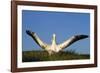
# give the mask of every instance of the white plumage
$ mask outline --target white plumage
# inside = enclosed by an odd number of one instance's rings
[[[47,51],[49,54],[50,55],[54,53],[56,53],[60,51],[65,48],[66,48],[72,44],[77,41],[88,37],[87,35],[77,35],[73,36],[67,40],[60,44],[57,44],[56,41],[56,36],[57,35],[53,34],[52,43],[51,45],[48,44],[43,42],[37,35],[35,32],[32,32],[28,30],[27,29],[26,33],[33,38],[36,43],[43,49]]]

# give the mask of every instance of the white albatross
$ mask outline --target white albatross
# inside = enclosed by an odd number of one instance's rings
[[[84,39],[88,37],[87,35],[76,35],[71,37],[67,40],[60,44],[57,44],[56,41],[56,35],[54,34],[53,33],[52,44],[48,44],[43,42],[37,35],[35,32],[31,32],[30,30],[26,30],[26,33],[33,38],[33,39],[42,49],[46,50],[49,54],[50,55],[54,53],[57,53],[63,49],[66,48],[71,45],[75,42],[79,40]]]

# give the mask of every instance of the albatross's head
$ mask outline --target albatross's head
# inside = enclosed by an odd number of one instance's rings
[[[56,37],[56,34],[53,34],[53,37]]]

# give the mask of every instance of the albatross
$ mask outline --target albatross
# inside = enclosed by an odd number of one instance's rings
[[[26,30],[26,33],[31,37],[32,37],[33,40],[43,49],[48,52],[49,55],[52,55],[53,53],[57,53],[62,50],[73,44],[74,42],[84,39],[88,37],[88,35],[75,35],[71,37],[62,43],[58,44],[56,42],[56,36],[54,33],[52,39],[52,44],[48,44],[44,42],[40,39],[36,33],[29,30]]]

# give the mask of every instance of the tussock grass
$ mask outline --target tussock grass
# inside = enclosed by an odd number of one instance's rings
[[[22,61],[25,62],[29,62],[42,61],[52,61],[65,60],[76,60],[80,59],[78,60],[85,59],[90,59],[90,55],[88,54],[79,54],[74,51],[62,51],[58,53],[52,54],[50,57],[46,51],[23,51],[22,56]]]

